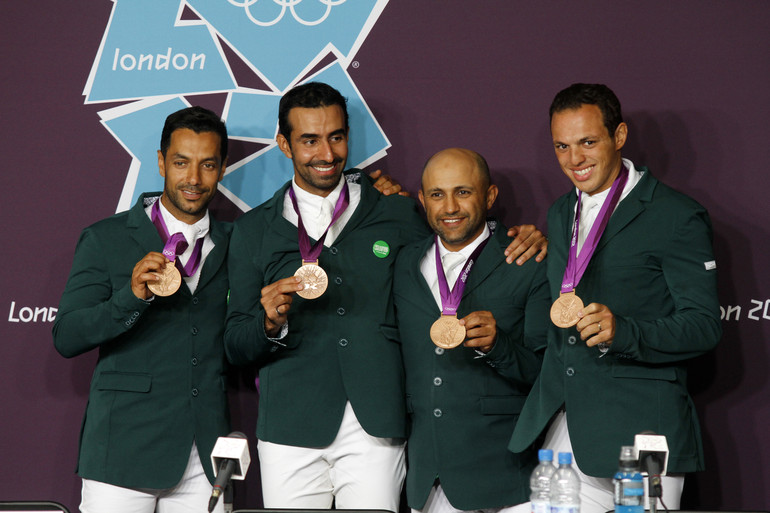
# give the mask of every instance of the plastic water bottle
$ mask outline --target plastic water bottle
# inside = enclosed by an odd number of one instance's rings
[[[572,460],[572,454],[568,452],[559,452],[558,457],[559,467],[555,472],[551,479],[550,490],[551,513],[578,513],[580,509],[580,482],[577,474],[571,466]]]
[[[634,448],[631,446],[622,446],[619,461],[619,468],[613,479],[614,487],[614,501],[616,513],[644,513],[644,491],[642,475],[639,471],[639,464],[634,455]]]
[[[549,449],[540,449],[538,453],[539,463],[532,472],[530,479],[530,487],[531,493],[530,497],[531,505],[531,513],[550,513],[550,481],[556,469],[552,463],[553,459],[553,451]]]

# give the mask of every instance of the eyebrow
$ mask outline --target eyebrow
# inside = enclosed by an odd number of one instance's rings
[[[455,191],[461,189],[476,190],[473,186],[469,185],[458,185],[446,190],[447,190]],[[427,192],[443,191],[446,189],[444,189],[440,187],[432,187],[427,190]]]
[[[304,133],[299,136],[300,139],[306,139],[319,138],[320,136],[319,134],[311,133]],[[329,136],[341,135],[345,135],[345,131],[342,127],[330,133]]]
[[[189,156],[176,152],[178,153],[174,153],[171,157],[173,159],[178,159],[191,160]],[[216,163],[220,162],[219,161],[219,156],[214,155],[216,156],[210,156],[203,159],[201,160],[204,161],[212,161]]]

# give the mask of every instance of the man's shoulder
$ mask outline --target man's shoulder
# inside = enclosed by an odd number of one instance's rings
[[[652,177],[649,178],[654,181],[654,190],[652,196],[652,200],[656,205],[665,206],[674,209],[680,209],[689,211],[704,210],[706,209],[696,200],[692,197]]]
[[[122,237],[124,232],[128,229],[128,221],[131,216],[131,210],[117,213],[95,222],[84,229],[83,232],[91,232],[95,234],[114,236],[118,236]]]

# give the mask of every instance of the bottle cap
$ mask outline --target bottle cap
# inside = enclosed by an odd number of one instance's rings
[[[553,460],[553,451],[550,449],[541,449],[538,451],[538,455],[539,461],[544,462],[542,461],[552,462]]]
[[[559,465],[567,464],[571,464],[572,462],[572,453],[568,452],[560,452],[558,455],[558,461]]]
[[[619,459],[619,464],[621,468],[633,469],[637,469],[639,465],[638,461],[635,455],[633,446],[622,446],[621,449]]]

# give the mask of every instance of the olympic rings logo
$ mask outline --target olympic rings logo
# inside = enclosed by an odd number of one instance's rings
[[[237,7],[243,7],[249,19],[255,24],[259,26],[266,27],[272,26],[280,22],[285,15],[288,8],[296,21],[305,26],[314,26],[319,24],[326,20],[331,11],[332,7],[345,3],[348,0],[318,0],[322,5],[326,5],[326,9],[323,15],[316,20],[312,21],[305,20],[299,16],[295,8],[304,0],[272,0],[273,3],[281,7],[281,11],[273,20],[267,21],[263,21],[256,18],[251,11],[251,7],[257,4],[260,0],[228,0],[229,3]],[[264,2],[269,0],[261,0]]]

